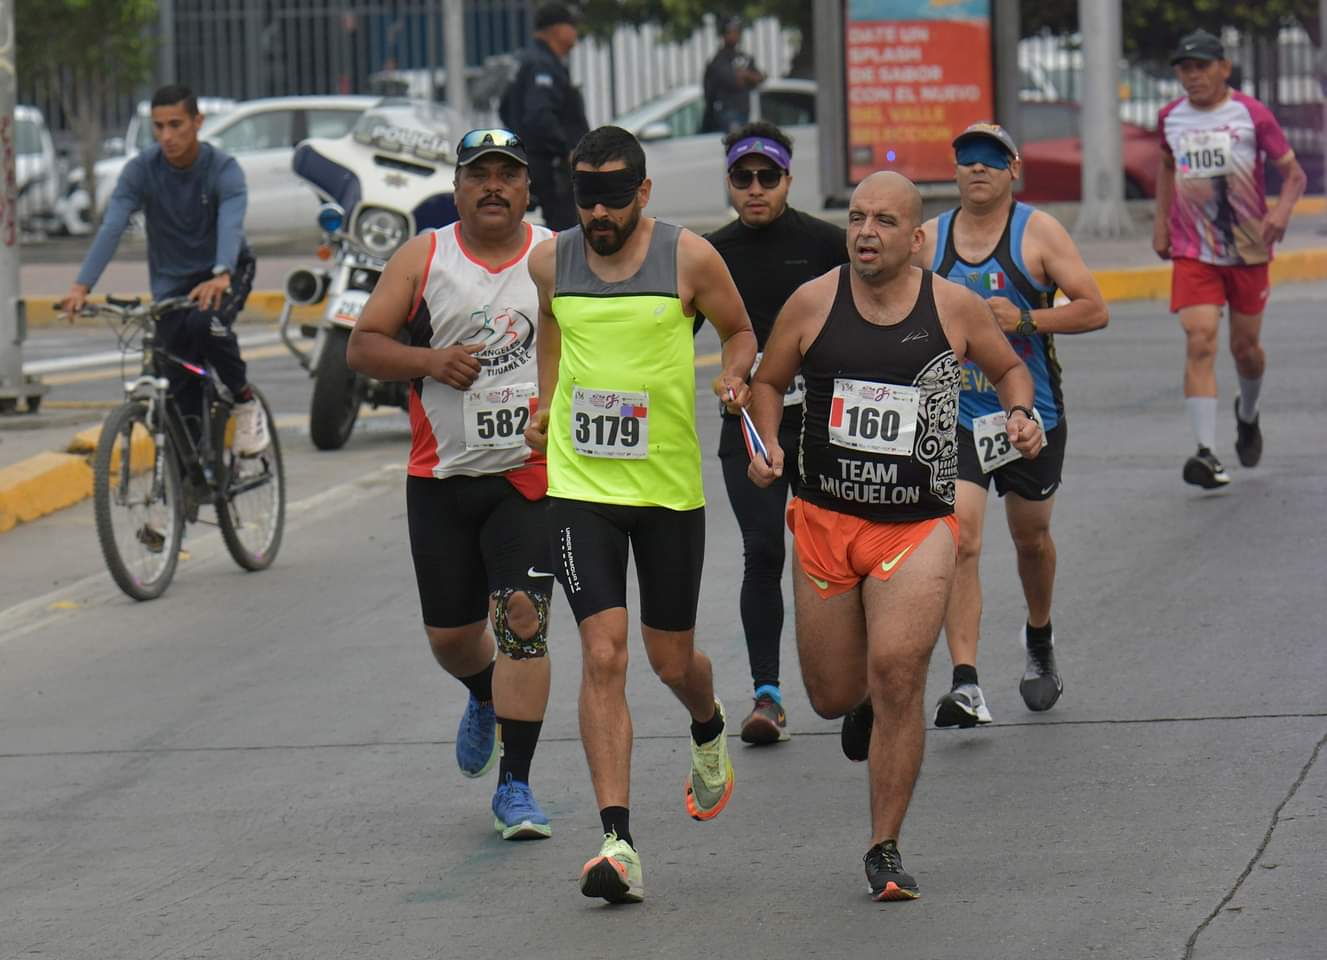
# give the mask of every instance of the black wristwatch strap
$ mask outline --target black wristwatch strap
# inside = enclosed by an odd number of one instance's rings
[[[1032,409],[1026,406],[1017,404],[1011,406],[1007,412],[1007,416],[1011,416],[1015,411],[1022,411],[1029,420],[1035,420],[1034,413]]]

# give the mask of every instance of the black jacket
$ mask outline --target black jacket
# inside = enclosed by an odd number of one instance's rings
[[[543,41],[536,39],[532,45],[520,55],[520,65],[516,76],[503,95],[499,109],[504,124],[522,138],[531,156],[565,158],[589,130],[581,94],[572,84],[568,70],[562,61]]]

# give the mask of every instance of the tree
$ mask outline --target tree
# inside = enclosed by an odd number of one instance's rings
[[[705,24],[705,14],[713,14],[719,24],[730,16],[741,16],[749,20],[765,16],[776,17],[785,27],[796,29],[801,37],[800,46],[789,71],[794,76],[813,76],[813,4],[808,0],[586,0],[582,6],[586,31],[600,37],[611,36],[613,29],[624,24],[636,25],[652,23],[662,26],[670,39],[683,40]]]
[[[1125,52],[1133,59],[1165,63],[1180,37],[1199,27],[1215,32],[1227,26],[1256,35],[1268,35],[1288,19],[1298,20],[1317,42],[1318,0],[1123,0],[1123,23]],[[1074,32],[1078,29],[1077,0],[1026,0],[1021,4],[1023,36],[1029,36],[1044,30],[1056,34]]]
[[[156,0],[16,0],[15,13],[18,72],[57,96],[63,111],[78,140],[91,213],[98,209],[94,168],[103,136],[102,119],[112,102],[151,76],[155,46],[147,33],[157,20]]]

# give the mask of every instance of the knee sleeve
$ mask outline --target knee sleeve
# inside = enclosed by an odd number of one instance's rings
[[[528,590],[519,590],[515,588],[507,588],[490,594],[494,604],[492,619],[497,649],[503,654],[514,660],[539,658],[547,655],[547,622],[550,600],[549,595]],[[529,638],[520,637],[511,630],[508,619],[510,599],[518,592],[524,593],[534,608],[538,623],[535,633]]]

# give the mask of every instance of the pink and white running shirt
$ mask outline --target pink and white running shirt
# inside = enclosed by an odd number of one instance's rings
[[[1185,96],[1160,110],[1159,127],[1163,149],[1175,159],[1175,194],[1170,213],[1171,256],[1195,259],[1215,265],[1247,265],[1267,263],[1272,252],[1262,239],[1263,222],[1267,212],[1264,182],[1264,155],[1276,163],[1292,150],[1274,116],[1262,102],[1233,89],[1225,101],[1211,109],[1196,109]]]
[[[441,349],[455,344],[484,342],[486,348],[476,355],[482,370],[468,391],[426,377],[411,383],[409,409],[413,443],[407,474],[422,477],[478,476],[502,474],[542,458],[527,447],[522,433],[534,412],[538,397],[535,340],[539,296],[527,268],[529,252],[540,242],[554,235],[548,228],[526,224],[527,242],[519,256],[492,270],[466,250],[457,223],[435,230],[426,277],[407,325],[411,345]]]

